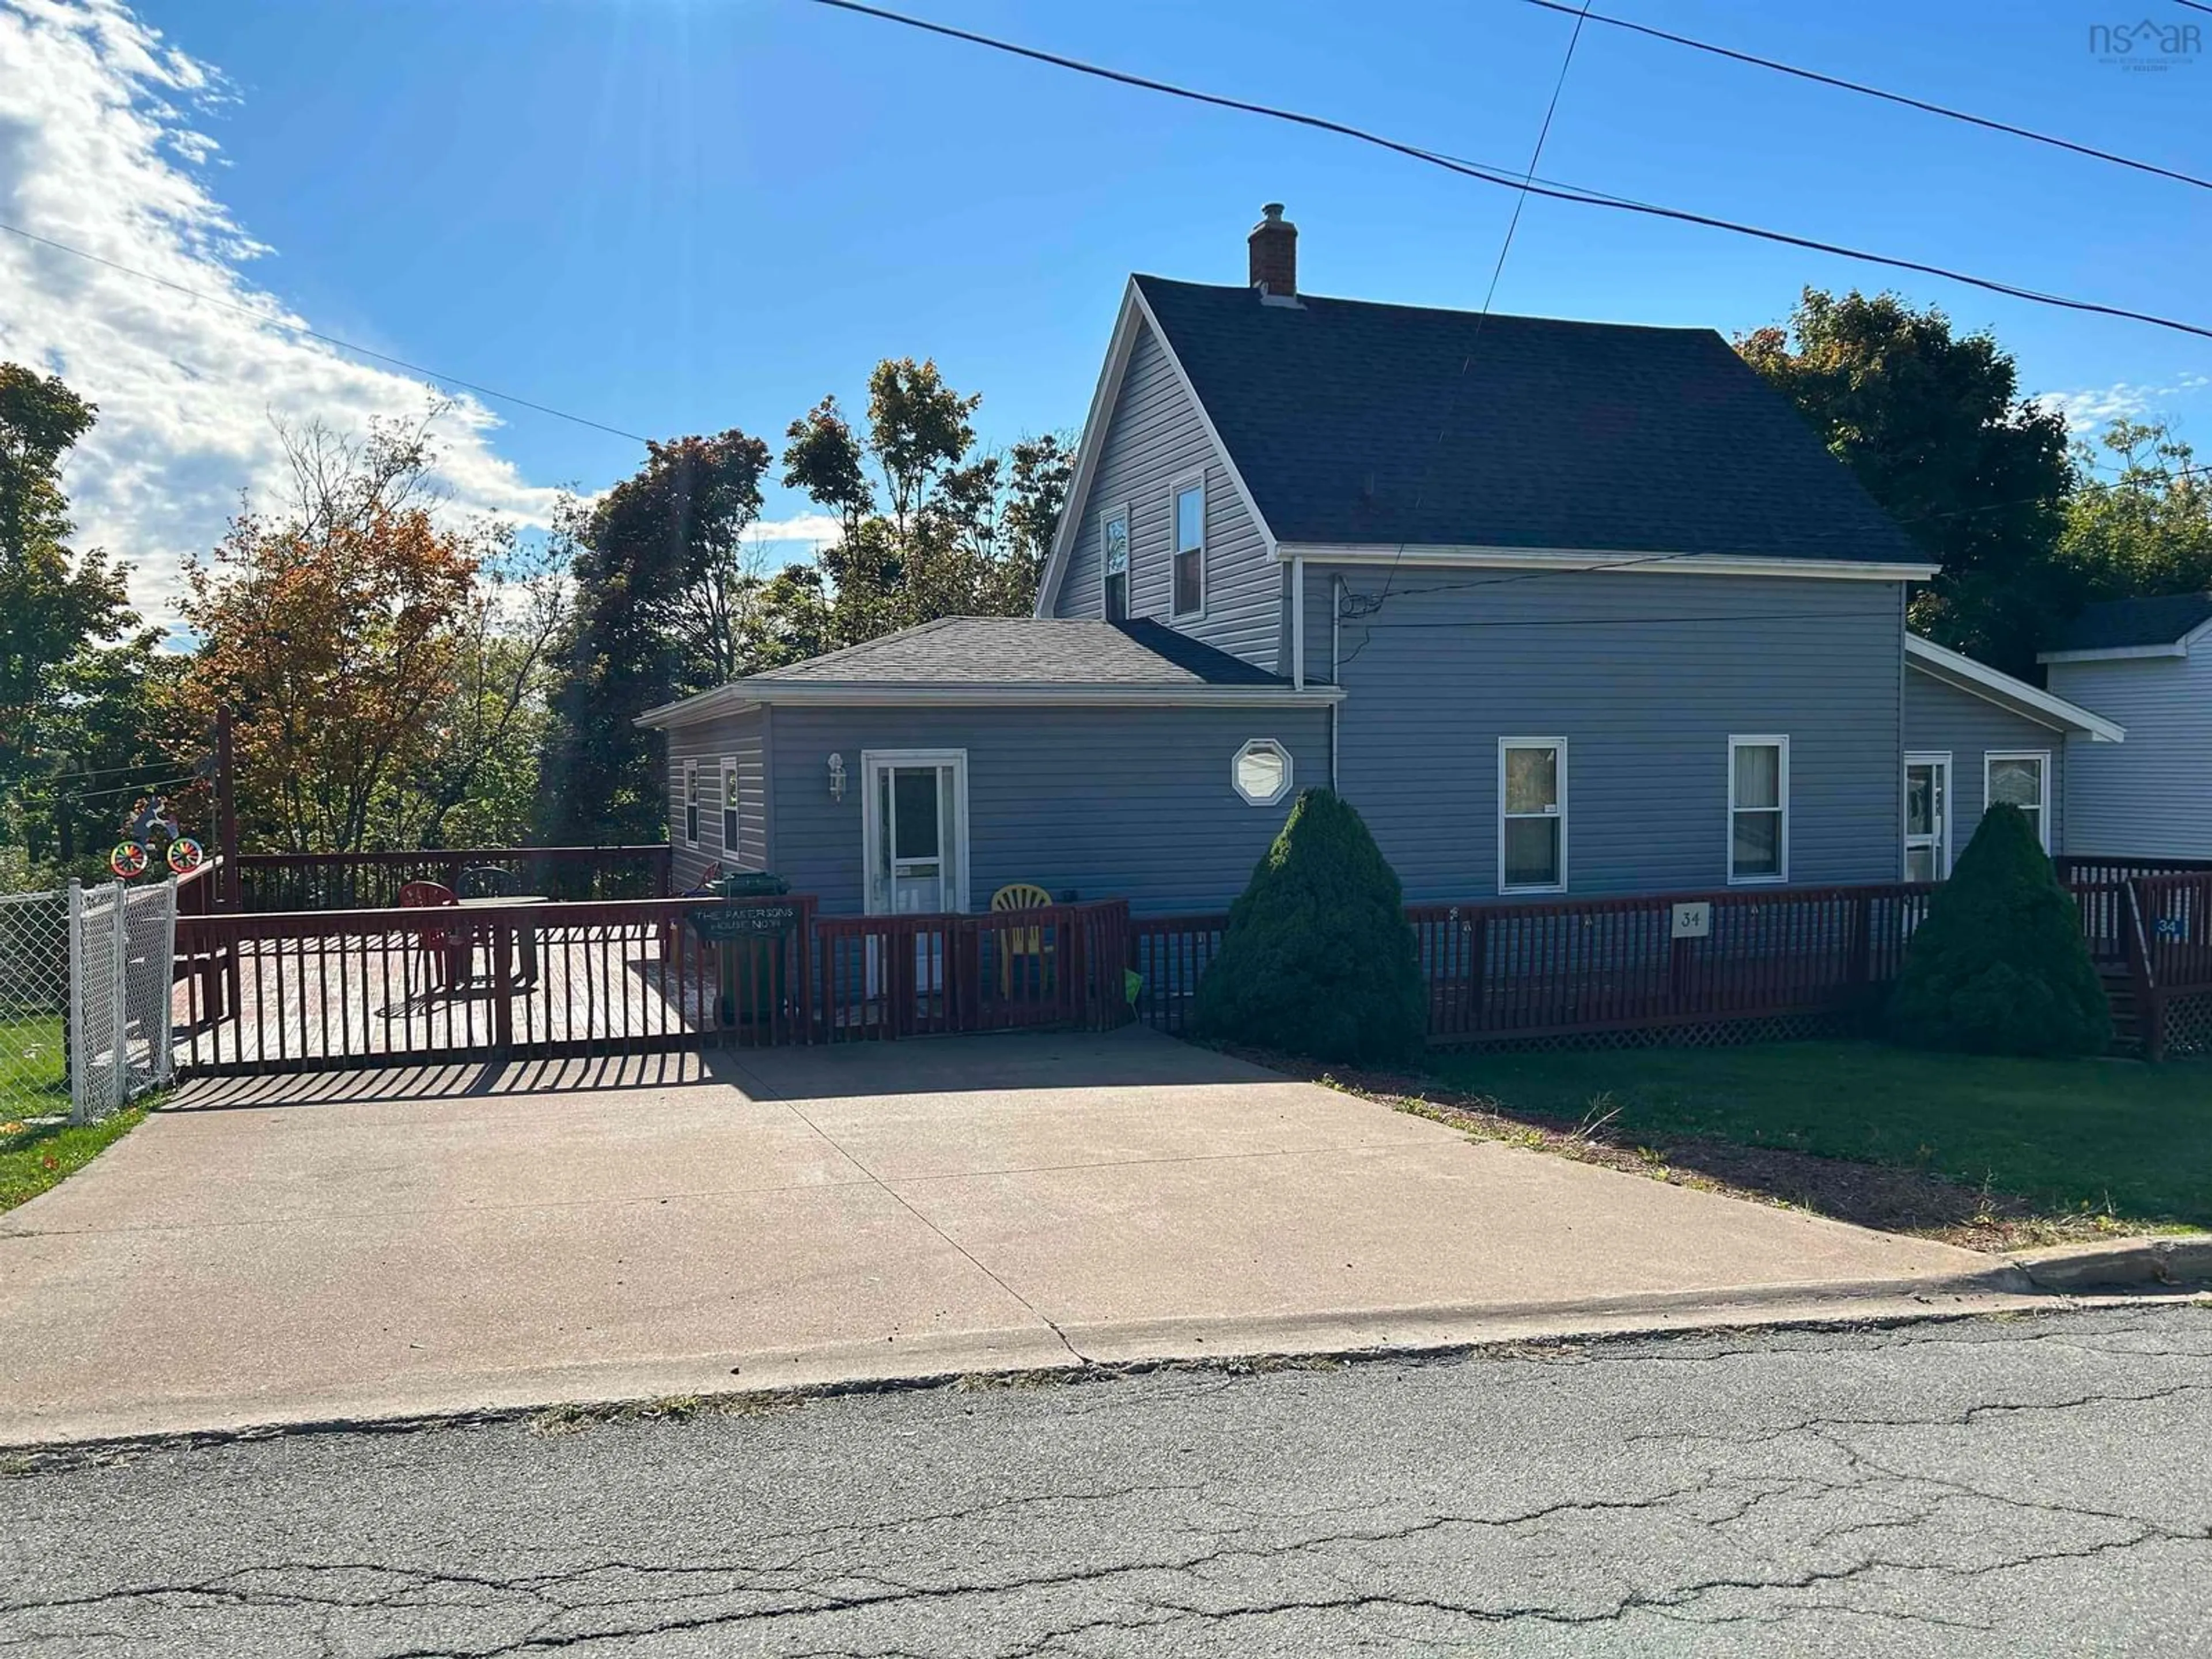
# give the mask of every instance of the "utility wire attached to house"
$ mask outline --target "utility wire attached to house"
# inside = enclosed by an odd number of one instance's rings
[[[1438,422],[1438,428],[1407,516],[1409,531],[1418,518],[1476,355],[1545,145],[1554,118],[1581,33],[1578,21],[1568,44],[1501,244],[1471,340]],[[1401,539],[1395,551],[1381,594],[1362,603],[1363,608],[1346,617],[1340,602],[1339,618],[1348,621],[1376,614],[1389,597],[1408,542]],[[1358,656],[1372,635],[1364,635],[1358,644],[1336,665],[1338,669]]]
[[[2040,290],[1926,262],[1881,253],[1539,178],[1464,160],[1321,116],[1246,100],[1120,70],[852,0],[809,0],[811,3],[877,19],[1139,89],[1335,134],[1494,185],[1558,200],[1688,224],[1893,269],[1913,271],[2044,306],[2142,323],[2204,339],[2212,339],[2212,325]]]
[[[1584,19],[1762,69],[1917,110],[2210,191],[2212,179],[2114,153],[2030,129],[1686,36],[1655,27],[1564,3],[1562,0],[1524,0],[1524,3],[1576,18],[1577,31]]]

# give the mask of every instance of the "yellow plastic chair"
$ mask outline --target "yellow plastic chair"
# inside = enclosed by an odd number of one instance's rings
[[[1041,927],[1001,930],[1000,968],[1001,998],[1011,998],[1013,965],[1017,957],[1036,957],[1040,962],[1040,989],[1050,988],[1054,945],[1045,939]],[[992,896],[989,908],[994,914],[1041,908],[1052,905],[1051,893],[1033,884],[1015,883],[1000,888]]]

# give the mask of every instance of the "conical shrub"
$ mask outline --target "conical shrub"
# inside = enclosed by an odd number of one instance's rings
[[[1426,994],[1418,964],[1414,936],[1403,915],[1401,886],[1357,811],[1328,790],[1310,789],[1301,793],[1286,823],[1231,910],[1220,950],[1199,987],[1194,1010],[1195,1029],[1207,1038],[1245,1042],[1322,1060],[1369,1063],[1407,1060],[1423,1049],[1426,1027]]]
[[[1990,805],[1948,882],[1936,890],[1887,1001],[1886,1023],[1893,1040],[1913,1046],[2018,1055],[2094,1054],[2107,1048],[2112,1035],[2109,1000],[2084,939],[2075,901],[2060,883],[2027,817],[2012,805]]]

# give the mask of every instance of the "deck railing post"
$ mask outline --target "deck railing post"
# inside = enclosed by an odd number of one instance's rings
[[[512,1000],[514,988],[512,954],[515,942],[515,928],[507,918],[494,915],[489,923],[489,942],[493,955],[493,1046],[501,1059],[506,1058],[513,1048],[513,1016]]]
[[[2124,883],[2124,943],[2146,1060],[2157,1061],[2164,1057],[2165,1042],[2162,996],[2145,922],[2146,908],[2142,890],[2142,878],[2130,876]]]

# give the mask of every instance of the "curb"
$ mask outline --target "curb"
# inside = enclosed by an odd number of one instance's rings
[[[2016,1253],[2008,1258],[2038,1289],[2048,1291],[2155,1290],[2212,1284],[2212,1237],[2132,1237],[2081,1245],[2067,1245]]]

